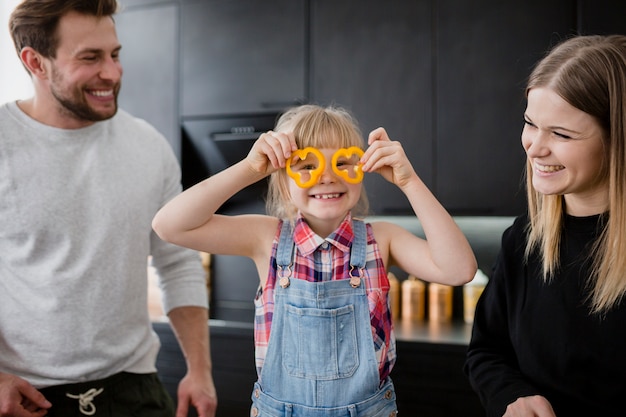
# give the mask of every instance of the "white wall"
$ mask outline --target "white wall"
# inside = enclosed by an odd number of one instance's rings
[[[0,103],[29,97],[32,93],[32,87],[30,79],[26,71],[22,66],[20,61],[15,51],[11,37],[8,28],[8,20],[13,8],[22,0],[0,0],[0,99]]]

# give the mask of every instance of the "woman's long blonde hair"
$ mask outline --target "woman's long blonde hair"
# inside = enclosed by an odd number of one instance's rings
[[[545,57],[538,64],[530,75],[526,90],[526,96],[532,88],[543,87],[551,89],[574,107],[594,117],[602,127],[605,153],[604,167],[603,171],[609,181],[609,196],[608,219],[592,251],[594,259],[592,273],[589,281],[591,309],[593,313],[605,313],[620,302],[626,292],[626,112],[624,105],[626,101],[626,36],[613,35],[609,36],[580,36],[569,39],[558,45]],[[564,204],[563,195],[543,195],[534,190],[532,183],[532,168],[528,160],[526,166],[527,193],[530,219],[529,236],[526,252],[526,258],[536,249],[542,256],[544,280],[548,281],[558,271],[561,233],[563,226]]]
[[[347,148],[353,146],[363,148],[364,142],[361,132],[356,122],[347,110],[339,107],[324,107],[308,104],[289,109],[278,119],[275,129],[277,131],[293,131],[298,149],[302,149],[306,147],[327,148]],[[267,213],[280,218],[293,221],[297,214],[297,209],[291,201],[288,183],[290,179],[283,168],[270,174],[266,205]],[[362,187],[359,201],[352,211],[353,216],[362,217],[368,215],[369,205],[365,191]]]

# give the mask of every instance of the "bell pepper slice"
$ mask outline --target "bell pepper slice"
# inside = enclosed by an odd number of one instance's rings
[[[325,159],[322,153],[317,149],[313,147],[308,147],[296,150],[287,161],[286,166],[286,171],[289,176],[294,179],[297,185],[302,188],[309,188],[316,184],[319,178],[322,174],[325,168]],[[299,158],[301,160],[305,160],[309,153],[313,154],[318,159],[318,166],[314,169],[308,170],[310,177],[307,181],[303,181],[301,172],[294,172],[291,168],[291,164],[295,157]]]
[[[348,169],[340,169],[337,165],[338,159],[343,156],[349,159],[351,157],[355,155],[359,157],[359,160],[363,155],[365,151],[355,146],[347,148],[342,148],[335,152],[332,158],[331,165],[333,172],[344,180],[349,183],[356,184],[362,181],[364,174],[362,170],[362,164],[359,163],[351,168],[354,170],[354,176],[352,176]]]

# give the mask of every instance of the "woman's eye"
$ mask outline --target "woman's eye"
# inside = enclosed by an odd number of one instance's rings
[[[564,134],[556,132],[554,132],[555,135],[561,138],[566,139],[571,139],[571,136]]]

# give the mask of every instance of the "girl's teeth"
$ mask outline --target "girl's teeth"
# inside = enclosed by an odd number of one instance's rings
[[[339,198],[340,196],[340,194],[326,194],[322,195],[315,195],[315,198],[318,199],[326,199]]]

